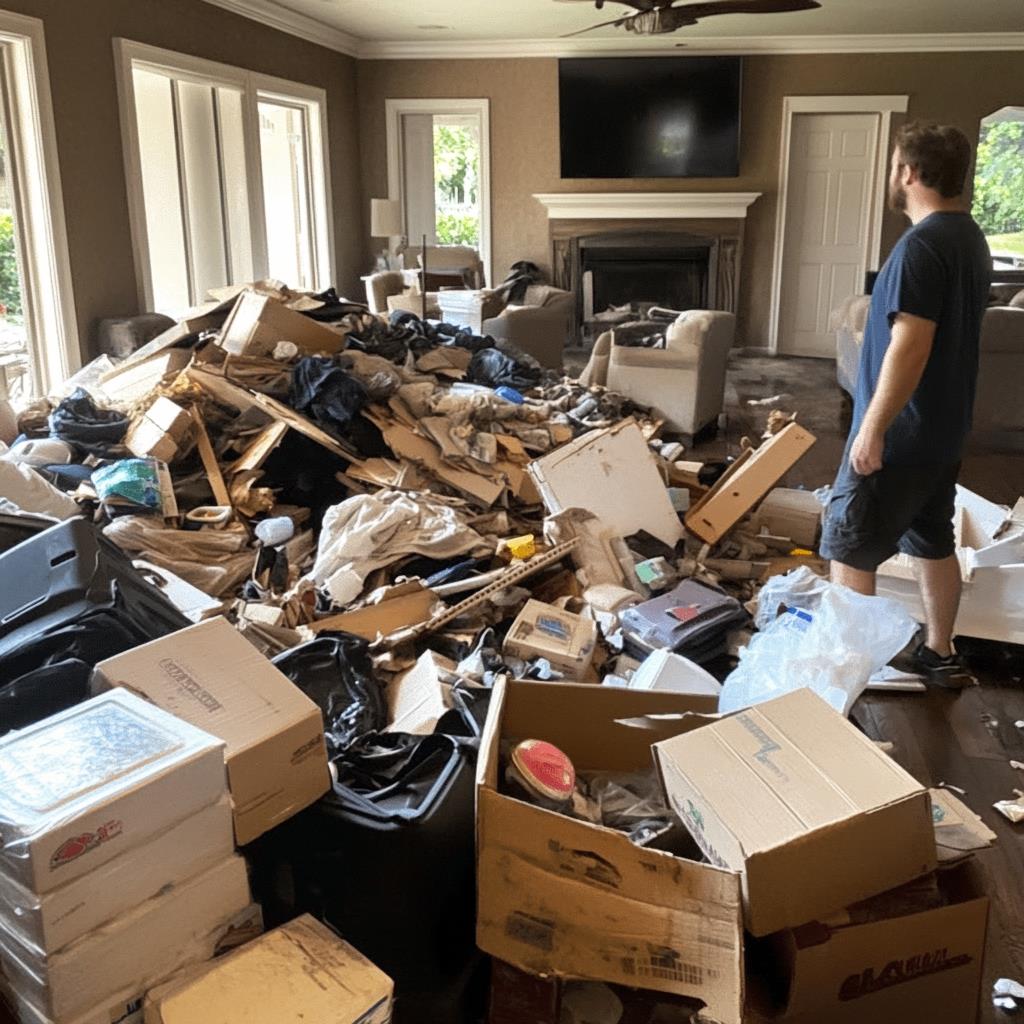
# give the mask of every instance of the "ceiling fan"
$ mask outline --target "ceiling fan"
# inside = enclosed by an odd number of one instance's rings
[[[674,0],[612,0],[635,10],[631,13],[569,34],[564,37],[576,36],[602,27],[612,25],[640,35],[651,35],[671,33],[683,27],[695,25],[702,19],[718,15],[740,13],[752,14],[793,12],[821,8],[820,0],[711,0],[674,6]],[[606,0],[592,0],[599,11],[604,7]],[[584,2],[584,0],[560,0],[560,2]]]

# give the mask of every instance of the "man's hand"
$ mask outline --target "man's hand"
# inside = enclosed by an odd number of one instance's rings
[[[884,433],[879,433],[862,426],[856,437],[850,451],[850,463],[855,472],[862,476],[869,476],[881,469],[883,464]]]

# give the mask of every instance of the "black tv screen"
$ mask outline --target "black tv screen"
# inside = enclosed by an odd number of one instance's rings
[[[742,58],[736,57],[576,58],[559,60],[561,172],[562,178],[735,177],[739,175],[739,143]]]

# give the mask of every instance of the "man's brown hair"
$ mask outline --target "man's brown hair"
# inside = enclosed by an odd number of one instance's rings
[[[895,142],[900,163],[915,169],[923,185],[938,191],[944,198],[953,198],[962,194],[971,160],[971,145],[965,134],[957,127],[917,121],[902,126],[897,132]]]

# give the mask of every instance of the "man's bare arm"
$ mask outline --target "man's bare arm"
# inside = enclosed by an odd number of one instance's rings
[[[857,436],[851,448],[850,461],[854,470],[861,475],[869,475],[881,469],[885,432],[912,396],[920,381],[932,350],[936,327],[933,321],[909,314],[898,313],[893,324],[890,344],[883,360],[877,388],[866,412]]]

